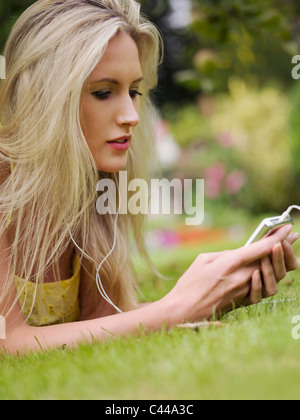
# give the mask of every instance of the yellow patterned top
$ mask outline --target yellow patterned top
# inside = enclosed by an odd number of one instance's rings
[[[59,282],[42,284],[38,285],[15,276],[17,290],[20,295],[20,304],[24,315],[29,325],[39,327],[79,321],[80,315],[79,295],[80,275],[80,263],[79,259],[76,255],[73,261],[73,278]],[[36,294],[35,302],[32,308],[35,292]]]

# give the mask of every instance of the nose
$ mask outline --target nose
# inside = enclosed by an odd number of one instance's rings
[[[136,127],[139,123],[140,122],[139,111],[133,102],[132,98],[130,97],[129,97],[125,99],[120,104],[117,115],[116,119],[119,126],[126,127]]]

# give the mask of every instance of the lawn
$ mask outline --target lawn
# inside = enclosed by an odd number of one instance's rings
[[[196,399],[300,399],[300,341],[292,339],[292,318],[300,313],[299,269],[282,282],[277,300],[292,299],[299,299],[295,301],[271,303],[267,301],[263,304],[235,311],[223,318],[221,326],[214,326],[196,331],[175,328],[170,331],[165,331],[138,338],[117,339],[110,342],[83,346],[73,352],[67,349],[54,352],[43,352],[16,359],[3,355],[0,364],[0,399],[65,399],[132,400],[167,399],[183,400]],[[208,246],[173,248],[163,254],[154,252],[153,257],[162,273],[175,279],[191,264],[198,253],[236,247],[237,243],[227,242],[210,243]],[[174,280],[158,280],[144,271],[143,276],[148,279],[142,286],[142,292],[149,299],[157,299],[171,288]],[[295,231],[299,231],[300,223],[296,222]],[[300,244],[295,248],[300,256]],[[249,226],[249,234],[256,222]]]

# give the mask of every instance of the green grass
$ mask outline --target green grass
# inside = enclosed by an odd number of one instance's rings
[[[292,318],[296,315],[300,315],[300,270],[289,275],[280,286],[280,292],[276,299],[299,298],[299,302],[269,303],[235,311],[223,318],[223,326],[195,331],[175,329],[159,332],[139,338],[116,339],[104,344],[85,345],[74,351],[66,350],[37,353],[17,359],[4,355],[0,358],[0,399],[99,399],[104,400],[131,399],[136,400],[147,399],[300,399],[300,341],[292,339]],[[178,277],[192,262],[195,256],[203,250],[196,249],[170,251],[159,258],[155,256],[162,274]],[[172,287],[173,281],[158,280],[150,276],[141,289],[148,299],[157,299]],[[235,246],[227,243],[204,247],[206,251],[224,249],[224,245]],[[296,251],[300,256],[300,245]],[[300,224],[294,229],[299,231]]]

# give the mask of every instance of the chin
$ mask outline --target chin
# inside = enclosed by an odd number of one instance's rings
[[[127,162],[128,164],[127,158],[125,159],[121,159],[117,161],[111,162],[105,162],[107,163],[100,162],[96,162],[98,171],[104,172],[107,173],[117,173],[121,171],[123,171],[127,169]]]

